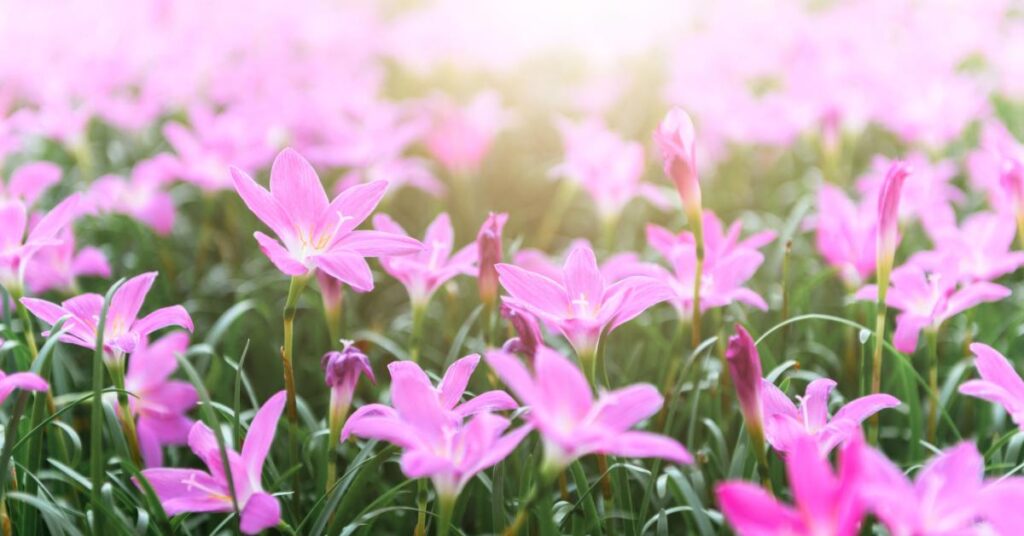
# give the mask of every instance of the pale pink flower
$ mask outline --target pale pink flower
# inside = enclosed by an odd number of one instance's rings
[[[915,253],[908,261],[932,272],[949,271],[955,272],[963,283],[978,281],[992,281],[1015,271],[1024,265],[1024,252],[1012,250],[1016,230],[1010,215],[988,212],[978,212],[967,217],[959,227],[952,226],[936,229],[932,234],[935,250]]]
[[[157,234],[166,235],[173,231],[176,215],[175,201],[165,189],[173,177],[173,164],[168,154],[162,154],[136,164],[128,178],[115,175],[106,175],[99,178],[91,185],[86,197],[86,209],[95,214],[113,213],[126,215],[138,220],[153,229]]]
[[[628,458],[662,458],[680,464],[692,463],[692,457],[683,446],[674,439],[650,432],[632,430],[636,425],[654,415],[662,407],[663,399],[655,387],[647,384],[639,384],[600,394],[596,401],[585,375],[566,358],[550,348],[540,346],[534,358],[532,374],[518,358],[503,351],[492,351],[487,354],[487,362],[501,379],[529,409],[525,419],[541,433],[545,447],[542,472],[549,476],[558,472],[580,457],[590,454],[608,454]]]
[[[964,382],[959,388],[959,393],[993,402],[1003,407],[1017,426],[1024,429],[1024,382],[1014,368],[1013,364],[1005,357],[993,348],[983,343],[972,343],[970,348],[975,357],[974,363],[981,378]]]
[[[40,248],[30,261],[25,274],[26,286],[32,294],[39,295],[51,290],[70,292],[77,288],[77,281],[79,277],[85,276],[109,278],[111,274],[111,269],[106,256],[99,248],[87,246],[76,251],[76,242],[71,226],[64,228],[58,235],[61,241],[59,244]]]
[[[662,157],[664,173],[674,182],[688,216],[692,218],[700,217],[702,204],[701,193],[696,158],[694,125],[688,114],[680,108],[672,108],[659,125],[654,134],[654,139]]]
[[[77,214],[80,194],[73,194],[48,212],[30,229],[28,229],[28,211],[24,202],[20,200],[0,201],[0,281],[9,291],[17,293],[22,291],[25,278],[25,272],[33,256],[43,247],[60,244],[60,231],[70,224]]]
[[[562,269],[566,256],[577,248],[593,249],[590,242],[585,239],[577,239],[572,241],[562,255],[557,258],[550,257],[546,252],[537,249],[527,248],[518,250],[513,256],[513,264],[525,269],[545,276],[556,281],[562,281],[563,273]],[[614,254],[602,262],[599,267],[600,271],[606,282],[613,283],[630,276],[637,275],[646,275],[653,276],[657,274],[657,265],[641,261],[636,253],[627,251]]]
[[[230,486],[217,440],[213,432],[202,422],[194,423],[188,437],[188,443],[193,452],[204,462],[208,470],[169,468],[146,468],[142,473],[153,489],[168,515],[173,516],[185,513],[230,512],[234,510],[232,495],[236,498],[240,513],[241,531],[246,534],[256,534],[277,525],[281,518],[280,504],[276,498],[263,490],[262,483],[263,466],[273,442],[278,421],[285,405],[286,393],[282,390],[266,401],[253,418],[240,453],[228,448],[229,468],[234,489]]]
[[[6,200],[15,199],[21,200],[29,207],[33,206],[38,199],[47,189],[60,182],[63,172],[59,166],[50,162],[41,161],[24,164],[15,169],[4,183],[0,183],[0,199]]]
[[[450,173],[461,175],[468,174],[476,172],[489,151],[497,134],[506,127],[509,122],[508,112],[503,109],[500,96],[491,90],[476,95],[466,106],[462,107],[444,98],[436,99],[434,105],[434,125],[425,138],[427,149]]]
[[[316,268],[360,291],[373,289],[373,278],[365,257],[412,254],[421,251],[423,245],[410,237],[377,231],[360,231],[354,230],[371,214],[383,195],[388,183],[382,181],[351,187],[329,202],[318,176],[309,163],[293,150],[285,148],[275,160],[271,171],[270,192],[236,167],[231,170],[236,189],[250,210],[275,232],[280,242],[260,232],[254,234],[262,250],[280,271],[292,276],[306,275]]]
[[[1003,124],[994,119],[990,119],[983,123],[979,148],[970,153],[967,158],[967,167],[971,184],[974,188],[985,192],[991,206],[998,211],[1012,211],[1014,196],[1007,196],[1005,188],[1001,181],[1007,171],[1013,171],[1012,167],[1008,170],[1007,165],[1024,161],[1024,148]]]
[[[869,202],[854,203],[839,188],[825,183],[820,188],[817,195],[818,211],[814,223],[817,248],[828,264],[837,269],[840,276],[848,287],[857,288],[876,270],[877,240],[877,211],[875,205]]]
[[[437,289],[453,278],[459,275],[476,275],[477,269],[478,246],[472,243],[453,253],[454,245],[454,231],[447,213],[441,213],[427,228],[423,239],[424,249],[417,254],[395,257],[382,257],[380,262],[385,271],[405,286],[414,307],[424,306]],[[406,231],[387,215],[379,214],[374,216],[373,223],[376,230],[397,235],[407,235]]]

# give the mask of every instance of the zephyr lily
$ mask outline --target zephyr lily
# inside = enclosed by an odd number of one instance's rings
[[[759,458],[763,447],[764,419],[761,401],[762,375],[762,364],[753,339],[747,330],[737,323],[735,328],[735,334],[729,338],[725,354],[725,358],[728,365],[730,377],[735,388],[736,393],[748,432],[754,442]]]
[[[978,212],[967,217],[959,228],[951,226],[935,230],[931,235],[936,247],[933,251],[918,252],[912,256],[909,262],[932,272],[945,270],[955,272],[961,282],[992,281],[1002,276],[1013,272],[1024,265],[1024,251],[1011,251],[1015,232],[1009,215],[989,212]],[[950,264],[956,268],[949,270]]]
[[[664,172],[674,182],[688,216],[698,226],[702,208],[701,190],[696,162],[695,139],[695,130],[689,115],[680,108],[674,108],[668,112],[654,133],[654,139],[662,156]]]
[[[24,164],[14,170],[5,182],[0,182],[0,199],[7,200],[20,200],[27,206],[32,206],[45,191],[60,181],[63,172],[59,166],[50,162],[41,161]]]
[[[427,228],[423,239],[424,249],[417,254],[398,257],[385,257],[381,259],[381,264],[385,271],[405,286],[414,308],[426,306],[434,292],[448,281],[458,275],[475,275],[477,271],[476,262],[478,255],[478,248],[476,244],[469,244],[453,254],[454,234],[450,219],[446,213],[441,213]],[[404,229],[386,215],[378,214],[372,219],[376,230],[397,235],[407,235]]]
[[[263,466],[276,433],[276,428],[286,401],[285,392],[281,391],[266,401],[252,420],[241,453],[228,449],[227,454],[233,490],[229,483],[228,474],[223,466],[221,453],[214,433],[202,422],[195,423],[189,432],[188,443],[193,452],[204,462],[208,470],[169,468],[153,468],[142,471],[169,516],[174,516],[185,513],[219,512],[225,513],[234,511],[232,496],[237,500],[242,533],[255,534],[281,523],[280,505],[277,499],[262,489]]]
[[[976,499],[980,515],[986,522],[990,530],[980,534],[994,534],[1007,535],[1024,533],[1024,513],[1019,506],[1024,498],[1024,478],[1015,477],[1010,479],[1005,477],[986,484]]]
[[[1011,294],[1010,289],[997,284],[981,281],[959,285],[956,271],[951,269],[944,272],[927,273],[924,269],[913,264],[905,264],[892,272],[892,285],[888,292],[879,292],[874,285],[866,286],[854,295],[859,299],[871,299],[878,294],[886,295],[887,306],[902,311],[896,318],[896,330],[893,337],[893,343],[897,350],[907,353],[915,351],[921,330],[935,331],[945,320],[982,303],[1002,300]],[[953,263],[947,262],[944,266],[948,267]]]
[[[518,250],[513,256],[512,264],[547,277],[556,281],[562,281],[565,256],[575,249],[580,247],[592,249],[591,243],[585,239],[576,239],[571,242],[564,255],[560,258],[553,258],[543,251],[537,249],[527,248]],[[632,275],[644,275],[655,276],[659,274],[657,265],[641,261],[636,253],[627,251],[615,254],[609,257],[600,264],[600,271],[606,282],[613,283]]]
[[[422,244],[406,236],[376,231],[359,231],[355,230],[369,215],[379,202],[387,187],[387,182],[378,181],[349,188],[329,202],[318,176],[310,164],[292,149],[285,149],[275,159],[271,170],[270,191],[260,186],[249,176],[237,168],[230,168],[235,188],[251,211],[275,232],[280,242],[260,232],[254,234],[261,249],[280,271],[292,276],[307,276],[316,267],[361,292],[373,289],[373,278],[365,257],[402,255],[420,252]]]
[[[634,276],[609,284],[601,274],[593,251],[586,247],[577,247],[569,254],[564,265],[562,281],[558,281],[510,264],[500,264],[496,266],[501,284],[512,297],[511,305],[527,311],[560,330],[573,346],[586,366],[590,365],[598,344],[599,336],[634,318],[650,307],[669,298],[670,290],[665,284],[652,277]]]
[[[334,450],[344,422],[349,412],[359,377],[364,374],[371,382],[376,383],[375,377],[367,356],[350,341],[342,341],[344,345],[342,352],[334,351],[326,353],[321,359],[321,367],[325,376],[325,383],[331,390],[328,419],[329,433],[327,437],[328,464],[325,490],[331,490],[336,477],[336,460]]]
[[[981,508],[984,468],[984,459],[972,443],[964,442],[935,456],[920,470],[912,481],[881,452],[870,448],[860,449],[860,465],[861,475],[860,494],[869,510],[879,518],[893,536],[940,536],[954,534],[975,534]]]
[[[184,354],[188,346],[188,336],[180,331],[166,335],[151,344],[144,338],[140,340],[128,363],[125,379],[125,389],[130,392],[129,406],[133,416],[137,419],[136,428],[141,453],[146,467],[160,467],[163,463],[162,445],[185,445],[194,422],[185,415],[198,402],[198,395],[194,386],[188,382],[169,379],[179,365],[175,356]],[[116,395],[108,394],[108,403],[114,405]]]
[[[481,301],[489,307],[493,308],[497,301],[498,289],[498,274],[496,265],[502,261],[503,255],[502,239],[503,229],[509,216],[504,213],[490,213],[478,233],[476,241],[478,266],[479,270],[478,277],[478,288]]]
[[[876,269],[877,211],[872,203],[864,202],[855,205],[839,188],[825,183],[819,190],[817,197],[818,211],[813,225],[816,232],[816,247],[829,265],[837,269],[843,281],[850,290],[860,287],[863,283]]]
[[[578,458],[590,454],[607,454],[631,458],[661,458],[682,464],[691,463],[693,458],[682,445],[672,438],[649,432],[630,430],[636,425],[654,415],[662,407],[663,399],[656,388],[648,384],[639,384],[600,394],[596,400],[584,374],[566,358],[550,348],[540,347],[535,355],[532,374],[516,356],[498,350],[487,353],[487,362],[502,380],[530,410],[524,418],[542,434],[545,447],[542,475],[551,479]]]
[[[829,395],[836,385],[835,381],[823,377],[808,383],[804,397],[798,397],[799,407],[793,403],[787,395],[768,380],[761,378],[761,406],[765,421],[765,437],[770,445],[777,451],[785,453],[792,451],[799,437],[806,436],[813,438],[822,455],[827,455],[832,449],[858,435],[863,421],[883,409],[898,407],[901,401],[888,394],[867,395],[853,400],[844,405],[830,418],[828,406]]]
[[[511,353],[518,353],[524,355],[531,363],[539,347],[543,345],[543,339],[536,318],[531,314],[525,311],[519,310],[507,303],[503,303],[500,310],[501,316],[510,322],[518,335],[506,341],[502,347],[504,351]]]
[[[37,374],[29,372],[21,372],[9,374],[0,371],[0,404],[3,404],[15,389],[40,392],[48,390],[49,386],[45,379]]]
[[[150,333],[169,326],[179,326],[191,332],[194,328],[190,314],[180,305],[176,305],[160,308],[142,318],[138,317],[146,296],[157,276],[157,272],[149,272],[131,278],[118,288],[112,296],[105,325],[104,340],[105,357],[112,363],[123,363],[124,355],[132,353]],[[26,297],[21,299],[21,303],[38,318],[52,325],[56,324],[62,317],[69,317],[63,327],[68,330],[62,337],[61,341],[92,349],[96,347],[98,323],[105,297],[94,293],[87,293],[66,300],[59,305],[45,300]]]
[[[80,198],[80,194],[73,194],[44,215],[25,235],[28,224],[28,212],[25,203],[19,200],[0,201],[0,284],[4,285],[11,294],[19,295],[23,289],[26,269],[32,258],[40,248],[60,243],[59,232],[77,216],[77,208]]]
[[[26,285],[31,293],[37,295],[54,289],[72,293],[77,287],[77,278],[84,276],[91,276],[109,278],[111,274],[111,269],[105,254],[98,248],[86,246],[76,252],[76,241],[71,227],[65,227],[59,234],[60,244],[40,248],[29,262],[30,268],[25,272]]]
[[[966,395],[983,399],[1001,405],[1006,411],[1017,426],[1024,429],[1024,381],[1007,358],[993,348],[983,343],[972,343],[969,348],[975,356],[974,363],[981,378],[964,382],[959,388],[959,392]]]
[[[866,509],[858,491],[862,472],[859,451],[865,447],[859,438],[848,442],[839,455],[838,474],[834,474],[826,456],[822,455],[813,439],[801,436],[795,443],[786,460],[787,475],[795,503],[791,506],[780,503],[771,493],[751,483],[733,480],[716,486],[716,495],[723,515],[739,536],[816,536],[820,535],[841,536],[854,536]]]

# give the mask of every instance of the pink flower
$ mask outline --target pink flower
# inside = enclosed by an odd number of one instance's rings
[[[520,353],[527,357],[531,363],[539,347],[543,345],[543,339],[536,318],[530,313],[516,309],[507,303],[503,303],[500,310],[501,316],[510,322],[516,332],[517,336],[506,341],[502,346],[502,350],[511,353]]]
[[[703,224],[705,247],[705,259],[702,273],[700,297],[702,311],[727,305],[736,301],[767,311],[768,305],[758,294],[742,286],[756,271],[763,262],[765,256],[757,250],[776,238],[774,232],[766,231],[755,234],[744,240],[739,240],[742,224],[737,220],[727,230],[723,230],[722,223],[713,212],[705,210]],[[672,273],[660,268],[656,268],[656,276],[669,285],[674,295],[671,301],[681,315],[685,315],[692,310],[697,254],[693,234],[685,231],[677,235],[657,225],[647,225],[647,242],[672,265]]]
[[[694,125],[688,114],[680,108],[672,108],[659,125],[654,134],[654,139],[662,155],[664,173],[674,182],[688,216],[696,219],[701,213],[702,200],[696,160]]]
[[[898,241],[899,225],[899,211],[900,195],[903,184],[912,171],[903,162],[895,161],[889,168],[879,190],[878,197],[878,228],[877,251],[876,257],[878,265],[879,281],[887,282],[893,264]]]
[[[21,372],[9,374],[0,371],[0,404],[2,404],[11,394],[15,389],[40,392],[48,390],[49,386],[45,379],[35,373],[27,372]]]
[[[998,211],[1012,211],[1015,195],[1007,195],[1006,186],[1012,186],[1016,165],[1024,159],[1024,148],[1001,122],[989,119],[984,123],[981,133],[980,147],[968,155],[967,162],[971,185],[975,188],[986,192],[990,205]]]
[[[489,151],[495,137],[508,123],[508,114],[502,107],[500,96],[494,92],[488,91],[477,94],[467,106],[460,107],[444,98],[437,99],[434,111],[435,120],[433,128],[428,132],[425,141],[428,150],[450,173],[462,175],[476,172],[482,161]]]
[[[791,506],[780,503],[772,494],[751,483],[738,481],[725,482],[716,486],[716,493],[723,515],[739,536],[789,535],[796,536],[854,536],[866,509],[858,491],[862,473],[859,451],[865,448],[859,439],[848,442],[839,455],[838,475],[833,473],[828,461],[811,438],[802,436],[795,443],[786,460],[787,474],[795,504]]]
[[[319,178],[313,168],[295,150],[285,149],[276,158],[272,168],[269,192],[236,167],[231,169],[236,189],[250,210],[275,232],[281,242],[257,231],[254,235],[262,250],[280,271],[292,276],[306,275],[316,267],[361,292],[373,289],[372,273],[364,257],[412,254],[421,251],[423,245],[409,237],[376,231],[359,231],[355,230],[377,206],[388,184],[382,181],[351,187],[329,202]]]
[[[164,468],[145,469],[142,473],[149,482],[168,515],[175,516],[184,513],[233,512],[232,492],[214,433],[203,422],[196,422],[188,435],[188,445],[208,468],[208,472],[194,469]],[[236,450],[228,449],[229,469],[241,517],[241,531],[247,534],[256,534],[278,524],[281,518],[280,505],[277,499],[262,489],[263,466],[274,438],[277,424],[284,407],[287,395],[282,390],[266,401],[253,418],[240,454]]]
[[[816,246],[829,265],[837,269],[841,278],[848,287],[857,288],[876,270],[877,212],[874,204],[863,202],[856,205],[838,188],[825,183],[817,192],[818,212],[814,224],[816,231]]]
[[[0,198],[7,200],[20,200],[31,207],[45,191],[60,181],[63,173],[59,166],[50,162],[41,161],[24,164],[14,170],[6,182],[0,185]]]
[[[331,390],[331,398],[330,409],[332,418],[337,418],[340,426],[340,421],[348,412],[360,375],[365,375],[371,382],[376,383],[375,377],[367,356],[357,347],[349,341],[345,341],[345,346],[341,352],[333,351],[324,354],[321,359],[321,367],[325,376],[325,383]]]
[[[381,259],[381,265],[387,273],[402,283],[406,288],[414,307],[420,307],[426,304],[436,290],[457,275],[476,275],[476,262],[478,253],[476,244],[469,244],[453,254],[454,231],[447,213],[442,213],[428,226],[423,239],[424,249],[417,254],[397,257],[385,257]],[[396,235],[408,235],[405,231],[387,215],[379,214],[372,219],[376,230]]]
[[[601,274],[593,251],[586,247],[577,247],[569,255],[564,264],[562,281],[557,281],[511,264],[500,264],[496,266],[501,284],[511,296],[510,304],[527,311],[560,330],[581,355],[590,355],[595,349],[601,332],[610,332],[620,325],[634,318],[650,307],[670,297],[669,289],[656,278],[632,275],[610,285]]]
[[[989,212],[978,212],[967,217],[959,228],[953,226],[943,227],[932,232],[935,250],[915,253],[909,262],[932,272],[951,271],[957,274],[961,282],[968,283],[976,281],[992,281],[1002,276],[1013,272],[1024,265],[1024,252],[1011,250],[1015,235],[1015,228],[1012,220],[1008,215]]]
[[[163,154],[135,164],[129,179],[114,175],[106,175],[97,179],[91,186],[86,198],[86,208],[91,212],[101,214],[105,213],[122,214],[132,217],[152,228],[157,234],[168,235],[174,227],[176,215],[175,203],[170,194],[165,191],[165,187],[173,177],[172,162],[169,155]]]
[[[657,457],[683,464],[692,462],[692,457],[681,444],[671,438],[649,432],[630,430],[636,425],[655,414],[663,405],[663,398],[655,387],[645,384],[638,384],[601,394],[595,402],[589,383],[581,371],[567,359],[552,349],[540,347],[535,356],[532,374],[516,356],[500,351],[488,352],[487,362],[502,380],[529,409],[525,419],[543,435],[545,451],[542,473],[549,476],[565,468],[575,459],[593,453],[599,453],[631,458]]]
[[[975,357],[974,363],[981,378],[964,382],[959,388],[960,393],[999,404],[1003,407],[1017,426],[1024,429],[1024,382],[1009,360],[990,346],[980,343],[974,343],[969,346]]]
[[[132,413],[137,419],[136,428],[141,452],[147,467],[157,467],[163,464],[162,445],[184,445],[194,422],[185,415],[198,402],[198,395],[195,388],[187,382],[170,379],[178,364],[176,356],[184,354],[188,346],[188,336],[181,332],[167,334],[150,345],[144,337],[130,357],[125,378],[125,389],[130,392],[129,403]],[[119,412],[115,395],[109,394],[109,402]]]
[[[761,405],[765,420],[765,438],[776,451],[787,453],[792,451],[800,437],[811,437],[822,455],[827,455],[833,448],[846,442],[860,433],[860,426],[862,422],[882,409],[897,407],[901,402],[889,394],[873,394],[854,399],[842,407],[830,419],[828,405],[829,394],[837,383],[831,379],[821,378],[808,383],[804,397],[798,397],[799,407],[793,404],[787,395],[767,379],[761,379]]]
[[[968,283],[958,286],[959,277],[955,271],[926,273],[921,267],[913,264],[906,264],[892,271],[892,285],[884,295],[888,306],[901,311],[896,320],[896,330],[893,337],[893,344],[899,351],[907,353],[915,351],[921,329],[936,330],[945,320],[982,303],[1002,300],[1012,294],[1009,288],[983,281]],[[876,285],[869,285],[857,292],[855,298],[862,300],[873,300],[878,292]]]
[[[474,354],[460,359],[450,367],[436,389],[421,368],[412,361],[393,362],[388,366],[392,381],[391,394],[393,407],[377,404],[363,405],[350,417],[342,432],[342,441],[351,435],[388,441],[404,449],[401,461],[402,471],[410,478],[430,477],[439,495],[446,498],[456,497],[472,477],[504,459],[532,429],[527,425],[506,434],[510,420],[494,415],[490,411],[515,409],[518,405],[503,391],[489,391],[459,405],[469,380],[479,361],[479,356]]]
[[[105,325],[104,346],[108,358],[118,361],[126,354],[134,352],[150,333],[169,326],[178,326],[193,332],[193,323],[187,311],[180,305],[176,305],[160,308],[140,319],[138,316],[146,296],[157,276],[157,272],[149,272],[133,277],[122,284],[112,296]],[[61,341],[92,349],[96,347],[98,320],[102,311],[104,297],[98,294],[88,293],[71,298],[58,305],[44,300],[26,297],[21,299],[21,303],[38,318],[52,325],[64,317],[69,317],[63,327],[69,331],[62,337]]]
[[[496,268],[497,264],[501,262],[503,255],[502,236],[504,227],[509,216],[504,213],[490,213],[478,233],[476,241],[478,266],[478,288],[481,301],[489,306],[493,306],[497,299],[498,287],[498,273]]]
[[[26,204],[19,200],[0,201],[0,283],[15,294],[22,291],[26,269],[35,253],[42,247],[55,245],[60,243],[59,234],[64,227],[70,224],[77,214],[77,208],[80,198],[79,194],[74,194],[60,203],[45,215],[26,233],[28,222],[28,214]]]
[[[90,276],[109,278],[112,272],[105,254],[98,248],[87,246],[75,251],[75,238],[71,227],[66,227],[58,234],[61,242],[56,245],[41,247],[29,262],[25,275],[27,287],[32,294],[38,295],[54,289],[69,292],[77,287],[77,279],[82,276]]]
[[[1024,217],[1024,165],[1019,158],[1008,158],[1004,161],[1000,176],[1000,184],[1014,215],[1018,218]]]
[[[590,242],[585,239],[576,239],[571,242],[568,247],[560,258],[549,257],[547,253],[537,249],[528,248],[518,250],[513,256],[513,264],[520,267],[545,276],[556,281],[562,281],[563,274],[562,267],[567,256],[572,251],[581,247],[589,249],[593,249]],[[600,264],[600,272],[607,282],[613,283],[632,275],[648,275],[653,276],[658,274],[658,267],[653,264],[640,261],[636,253],[627,251],[614,254]]]
[[[740,407],[749,432],[755,435],[763,448],[764,417],[761,404],[762,368],[761,360],[753,339],[747,330],[739,324],[735,324],[735,334],[729,338],[725,354],[725,358],[728,365],[730,377],[735,388]]]

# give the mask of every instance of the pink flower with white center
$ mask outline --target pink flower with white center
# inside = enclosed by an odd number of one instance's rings
[[[280,271],[292,276],[305,276],[317,268],[359,291],[367,291],[373,289],[373,278],[365,257],[403,255],[417,253],[422,250],[422,244],[410,237],[384,232],[355,230],[372,212],[384,194],[388,183],[381,181],[352,187],[338,195],[333,201],[329,201],[318,176],[309,163],[293,150],[285,149],[275,159],[271,171],[270,192],[263,188],[245,173],[236,168],[231,169],[236,189],[250,210],[275,232],[280,242],[260,232],[254,233],[261,249]]]
[[[487,363],[529,410],[524,418],[542,434],[545,447],[542,475],[550,479],[578,458],[594,453],[607,454],[629,458],[661,458],[680,464],[692,463],[692,457],[680,443],[668,437],[649,432],[632,430],[636,425],[654,415],[662,407],[663,399],[656,388],[647,384],[639,384],[600,394],[596,401],[584,373],[566,358],[550,348],[540,347],[535,355],[532,374],[517,356],[501,351],[488,352]]]
[[[958,285],[959,278],[956,272],[951,270],[929,273],[916,264],[906,264],[892,271],[891,286],[885,296],[887,306],[902,311],[896,318],[896,330],[893,336],[893,343],[897,350],[907,353],[915,351],[921,329],[937,330],[944,321],[982,303],[999,301],[1011,295],[1009,288],[985,281],[980,281]],[[874,300],[878,292],[876,285],[868,285],[857,292],[855,298],[861,300]]]
[[[1024,429],[1024,381],[1007,358],[990,346],[980,343],[972,343],[970,349],[975,356],[974,363],[981,378],[964,382],[959,388],[959,393],[993,402],[1003,407],[1017,426]]]
[[[814,440],[806,436],[798,438],[786,459],[786,471],[795,504],[791,506],[782,503],[769,492],[749,482],[729,481],[717,485],[715,492],[723,515],[739,536],[824,536],[855,536],[865,512],[865,502],[859,491],[863,475],[860,451],[866,448],[860,438],[848,442],[839,455],[838,474],[834,473],[826,456],[822,454]]]
[[[449,172],[458,175],[464,175],[476,172],[489,151],[497,134],[506,127],[509,121],[508,113],[503,109],[500,96],[496,92],[486,91],[478,94],[463,108],[444,98],[438,98],[434,104],[434,125],[425,137],[425,143],[428,150]]]
[[[803,397],[798,396],[799,406],[793,404],[787,395],[767,379],[762,378],[760,403],[765,420],[765,438],[776,451],[784,453],[792,452],[799,437],[808,436],[812,438],[823,456],[839,445],[843,444],[860,433],[860,426],[863,421],[883,409],[900,406],[900,401],[889,394],[872,394],[855,399],[842,406],[830,419],[828,405],[829,394],[836,385],[834,380],[822,378],[809,382]]]
[[[106,357],[116,363],[123,361],[124,355],[134,352],[146,337],[153,332],[169,326],[178,326],[193,332],[193,323],[187,311],[180,304],[161,308],[139,319],[139,314],[147,294],[157,276],[157,272],[150,272],[133,277],[124,283],[114,292],[108,309],[103,338]],[[20,301],[33,315],[54,326],[61,318],[68,317],[63,327],[69,331],[60,338],[64,342],[92,349],[96,348],[98,324],[105,297],[94,293],[87,293],[68,299],[59,305],[45,300],[26,297]]]
[[[14,170],[6,181],[0,184],[0,199],[7,200],[17,199],[23,201],[25,205],[31,207],[45,191],[60,181],[63,172],[59,166],[50,162],[41,161],[24,164]]]
[[[32,294],[39,295],[51,290],[59,290],[65,292],[73,292],[77,287],[77,278],[84,276],[110,278],[111,270],[105,254],[98,248],[86,246],[76,252],[76,241],[71,227],[65,227],[59,234],[60,244],[40,248],[30,261],[25,275],[27,287]]]
[[[568,339],[582,359],[589,361],[596,349],[599,336],[634,318],[650,307],[669,298],[671,294],[667,286],[655,278],[643,276],[631,276],[611,284],[601,275],[593,250],[582,246],[574,249],[566,259],[561,280],[557,281],[540,274],[509,264],[497,264],[499,280],[511,297],[510,304],[533,314],[543,321],[557,328]]]
[[[28,225],[28,214],[26,204],[20,200],[0,201],[0,283],[14,294],[22,293],[25,277],[25,272],[33,256],[43,247],[55,245],[60,243],[59,233],[76,217],[80,198],[80,194],[73,194],[40,218],[37,224],[26,232]]]
[[[816,233],[816,247],[829,265],[837,269],[842,281],[850,288],[857,288],[874,273],[876,268],[877,242],[877,210],[873,203],[865,202],[855,204],[838,188],[829,184],[824,184],[819,189],[817,198],[818,212],[813,223]]]
[[[240,453],[228,448],[229,469],[223,467],[221,452],[213,432],[202,422],[195,423],[189,432],[188,443],[193,452],[204,462],[208,470],[169,468],[146,468],[142,473],[151,486],[169,516],[191,513],[217,512],[228,513],[234,510],[232,493],[236,499],[240,513],[241,529],[244,534],[257,534],[278,524],[281,519],[280,504],[276,498],[263,490],[262,483],[263,467],[276,433],[276,427],[286,401],[286,393],[281,391],[266,401],[253,418]],[[232,491],[227,475],[228,469],[231,475]]]
[[[97,214],[109,213],[127,215],[145,224],[161,235],[167,235],[173,230],[176,214],[174,199],[164,189],[173,177],[173,163],[168,154],[162,154],[136,164],[129,178],[113,175],[106,175],[99,178],[92,184],[86,198],[86,209]]]
[[[478,251],[477,245],[472,243],[453,253],[454,233],[449,216],[443,212],[427,227],[423,240],[424,247],[418,254],[396,257],[383,257],[380,262],[385,271],[403,284],[406,288],[414,308],[425,306],[437,289],[453,278],[459,275],[476,275]],[[374,215],[373,223],[376,230],[397,235],[407,235],[404,229],[385,214]]]
[[[705,258],[702,272],[700,298],[702,311],[725,306],[735,302],[740,302],[762,310],[767,310],[768,305],[758,294],[743,286],[753,275],[764,260],[763,254],[758,250],[776,237],[773,231],[759,232],[743,240],[739,239],[743,224],[737,220],[725,231],[721,222],[713,212],[705,210],[703,223],[705,246]],[[657,225],[647,225],[647,242],[672,265],[672,273],[658,266],[656,276],[671,288],[673,295],[670,301],[683,317],[693,309],[694,280],[696,275],[697,252],[693,234],[685,231],[677,235]]]
[[[936,230],[932,234],[935,250],[915,253],[908,262],[933,272],[947,270],[955,272],[963,283],[978,281],[992,281],[1015,271],[1024,265],[1024,252],[1012,250],[1015,233],[1013,221],[1009,215],[989,212],[978,212],[967,217],[959,227],[951,226]],[[949,269],[950,263],[954,268]]]

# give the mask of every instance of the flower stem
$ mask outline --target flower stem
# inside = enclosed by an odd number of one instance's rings
[[[936,440],[939,397],[938,374],[938,333],[937,329],[927,329],[925,333],[926,336],[929,368],[929,385],[930,397],[929,410],[927,424],[927,438],[930,443],[934,444]]]
[[[452,517],[457,498],[454,496],[452,497],[440,496],[437,501],[438,509],[438,521],[437,536],[447,536],[451,527]]]
[[[281,351],[285,387],[287,394],[287,412],[289,420],[289,465],[293,466],[297,463],[299,443],[298,432],[298,416],[296,398],[296,390],[294,378],[293,359],[294,320],[297,312],[297,302],[310,276],[308,274],[301,276],[293,276],[290,283],[289,290],[283,312],[283,323],[284,341]],[[298,506],[300,483],[300,472],[295,472],[293,502]]]
[[[331,345],[338,344],[342,338],[343,326],[342,306],[341,302],[334,304],[327,303],[327,300],[324,300],[324,317],[329,336],[331,340]]]
[[[424,326],[426,313],[426,304],[413,303],[412,308],[412,323],[409,344],[409,352],[410,358],[413,362],[418,363],[420,358]]]
[[[417,523],[414,532],[414,536],[426,536],[426,522],[428,495],[428,484],[426,478],[420,478],[417,483],[417,500],[418,510]]]
[[[329,433],[327,437],[327,471],[325,483],[325,493],[329,492],[335,483],[337,475],[337,444],[339,440],[341,430],[350,408],[350,402],[339,400],[339,396],[336,390],[332,389],[330,402],[329,423]]]
[[[875,342],[872,362],[871,393],[876,394],[880,392],[881,388],[881,377],[882,355],[887,310],[884,301],[880,300],[877,306],[875,333]],[[878,415],[876,414],[870,419],[869,436],[869,440],[871,444],[877,444],[879,432],[879,422]]]
[[[691,342],[692,348],[697,348],[701,340],[701,310],[700,306],[701,302],[700,296],[702,283],[702,275],[705,256],[705,250],[702,221],[700,213],[691,216],[696,245],[696,262],[694,278],[693,301],[691,328]]]
[[[133,415],[130,406],[125,384],[125,369],[124,356],[118,356],[113,364],[108,362],[108,372],[112,378],[112,382],[117,390],[117,399],[119,407],[118,415],[129,449],[129,453],[137,466],[142,467],[143,462]]]

